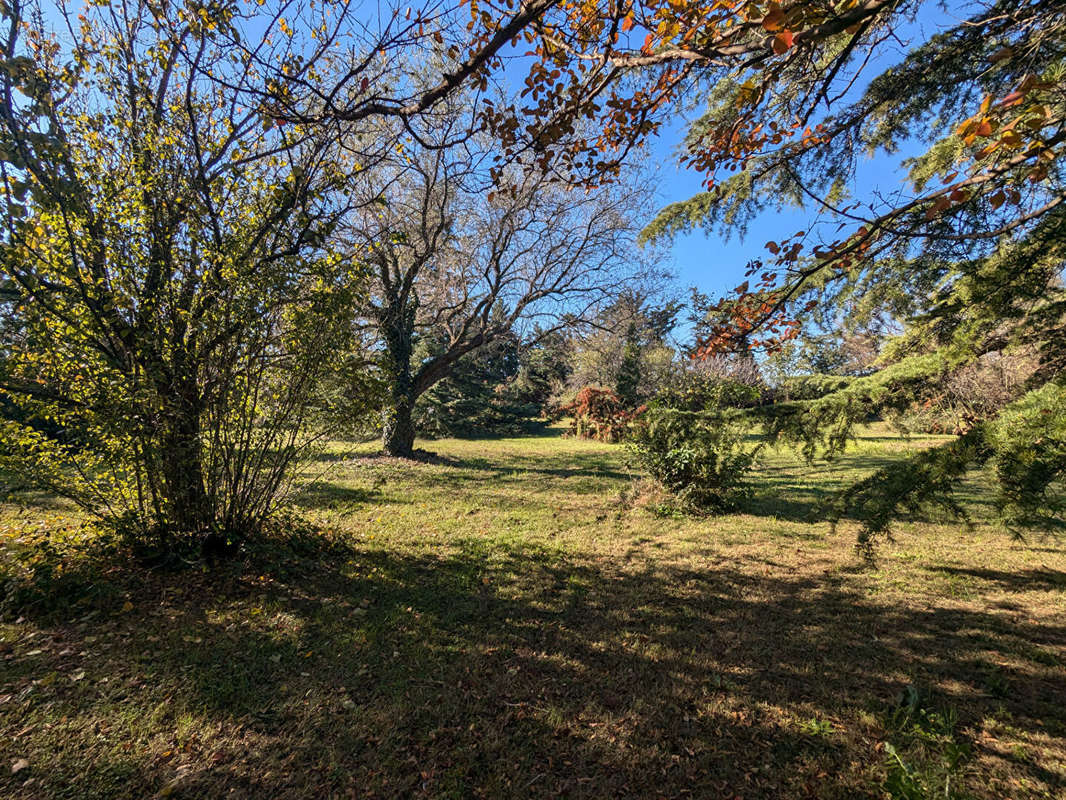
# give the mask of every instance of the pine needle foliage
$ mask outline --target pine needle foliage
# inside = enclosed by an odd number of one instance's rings
[[[886,342],[872,372],[823,391],[795,393],[776,407],[758,409],[770,438],[799,444],[808,459],[836,457],[847,447],[856,424],[933,405],[982,359],[1037,354],[1024,380],[993,402],[977,403],[951,442],[872,476],[838,497],[832,514],[860,518],[864,539],[888,532],[891,520],[935,505],[959,514],[957,487],[967,470],[988,467],[996,477],[997,505],[1010,529],[1058,527],[1066,468],[1062,455],[1063,377],[1066,373],[1066,299],[1061,272],[1066,259],[1066,83],[1066,22],[1061,3],[1050,0],[991,0],[939,7],[919,1],[863,5],[863,20],[820,40],[803,18],[811,3],[788,4],[762,18],[763,29],[790,33],[772,56],[739,64],[709,61],[693,68],[708,77],[704,113],[689,127],[682,158],[708,177],[706,191],[664,209],[643,233],[645,240],[663,240],[691,230],[737,234],[755,215],[791,206],[810,211],[815,222],[800,232],[782,231],[749,266],[749,278],[715,309],[721,324],[703,341],[706,353],[760,345],[775,350],[814,320],[830,320],[848,332],[887,322],[899,333]],[[920,154],[900,161],[906,178],[890,191],[858,194],[864,158],[891,158],[905,147]],[[904,42],[902,58],[889,50]]]

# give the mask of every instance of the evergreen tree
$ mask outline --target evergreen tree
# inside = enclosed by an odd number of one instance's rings
[[[571,361],[575,344],[570,335],[561,330],[544,331],[539,328],[534,328],[533,342],[522,348],[520,355],[520,367],[511,388],[514,396],[535,406],[543,414],[550,399],[569,379],[573,370]]]
[[[421,434],[435,437],[502,435],[519,433],[527,429],[530,419],[539,413],[539,407],[534,403],[526,401],[514,391],[513,382],[519,370],[519,342],[512,332],[459,359],[452,372],[424,393],[415,406],[414,423]]]
[[[640,403],[641,365],[641,349],[638,329],[635,322],[630,322],[627,327],[621,361],[615,383],[615,392],[626,408],[634,408]]]
[[[713,37],[679,26],[663,26],[667,36],[694,43],[680,55],[653,38],[641,67],[679,63],[710,86],[706,112],[689,128],[684,161],[708,174],[707,191],[665,209],[645,231],[645,239],[662,239],[690,229],[741,229],[752,214],[789,205],[810,209],[832,224],[778,237],[750,267],[750,277],[716,308],[718,319],[703,343],[704,353],[757,344],[774,350],[810,322],[812,312],[859,332],[881,317],[902,320],[905,331],[885,344],[875,370],[843,370],[859,374],[823,396],[776,409],[770,432],[802,442],[809,456],[833,456],[845,448],[853,425],[883,413],[934,400],[959,374],[990,354],[1035,350],[1040,361],[1013,401],[975,420],[967,435],[866,481],[846,495],[840,511],[864,519],[867,534],[885,531],[892,516],[934,503],[959,512],[953,493],[959,475],[977,464],[992,463],[999,480],[999,506],[1012,524],[1057,524],[1066,472],[1066,296],[1059,278],[1066,258],[1066,92],[1066,22],[1061,3],[1050,0],[989,0],[949,9],[937,33],[924,38],[912,15],[937,13],[929,2],[872,3],[819,11],[817,3],[772,4],[757,28],[736,27],[734,50],[758,49],[759,29],[767,34],[764,54],[734,61],[710,47]],[[872,153],[893,154],[905,143],[925,145],[925,153],[905,161],[905,185],[866,196],[850,197],[861,160]],[[889,50],[902,34],[913,37],[909,52],[898,62]],[[886,64],[877,75],[866,74],[871,64]]]

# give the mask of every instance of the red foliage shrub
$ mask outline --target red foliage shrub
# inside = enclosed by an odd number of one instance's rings
[[[644,406],[632,411],[627,410],[616,393],[608,389],[600,389],[587,385],[578,392],[573,402],[558,409],[564,414],[572,417],[568,435],[608,442],[618,442],[626,437],[631,423],[645,410]]]

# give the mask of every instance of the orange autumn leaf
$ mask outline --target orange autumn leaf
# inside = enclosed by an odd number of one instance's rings
[[[778,55],[784,54],[792,47],[794,37],[791,31],[785,30],[775,36],[773,40],[773,52]]]

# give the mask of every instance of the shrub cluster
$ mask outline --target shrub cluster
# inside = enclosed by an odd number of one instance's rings
[[[663,392],[634,424],[630,438],[630,449],[636,464],[648,473],[654,481],[675,498],[681,510],[696,513],[718,513],[734,508],[745,492],[744,479],[765,443],[762,439],[753,442],[749,436],[750,422],[745,421],[742,409],[760,404],[762,393],[759,388],[733,381],[694,375],[691,380]]]
[[[558,409],[560,415],[569,415],[571,419],[568,435],[606,442],[619,442],[626,438],[634,421],[642,414],[643,408],[628,410],[616,393],[609,389],[601,389],[587,385],[578,392],[573,402]]]
[[[718,412],[689,411],[654,405],[648,409],[634,428],[630,441],[630,448],[636,463],[677,500],[681,510],[699,513],[720,513],[734,508],[745,492],[744,477],[752,466],[763,443],[751,443],[740,421]]]

